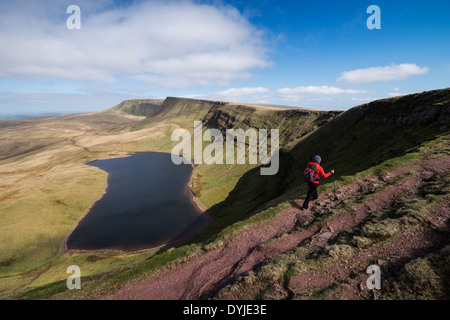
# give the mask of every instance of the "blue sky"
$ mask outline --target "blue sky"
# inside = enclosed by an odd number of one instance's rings
[[[434,89],[449,87],[450,71],[450,2],[441,0],[417,1],[406,0],[376,1],[226,1],[184,1],[42,0],[14,1],[0,0],[0,113],[47,112],[80,112],[104,109],[115,105],[124,99],[174,96],[228,101],[275,104],[326,110],[343,110],[376,99]],[[366,22],[371,15],[366,12],[369,5],[377,5],[381,10],[381,29],[368,30]],[[78,5],[81,11],[81,29],[69,30],[66,23],[71,14],[66,13],[67,6]]]

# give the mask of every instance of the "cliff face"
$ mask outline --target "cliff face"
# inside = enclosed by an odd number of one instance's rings
[[[436,121],[444,123],[448,121],[450,112],[450,106],[441,106],[431,105],[426,110],[418,111],[414,112],[408,115],[397,115],[390,117],[385,117],[373,118],[368,116],[364,118],[365,122],[369,123],[394,125],[396,127],[400,127],[418,123],[430,123]]]
[[[203,120],[206,126],[210,128],[216,128],[223,132],[227,129],[234,128],[241,128],[245,130],[249,128],[260,129],[278,129],[280,137],[280,148],[283,150],[289,150],[297,142],[307,134],[315,130],[341,113],[338,111],[315,111],[293,110],[269,110],[254,108],[243,105],[224,105],[222,106],[214,105],[205,116]]]
[[[15,283],[18,265],[25,270],[17,284],[12,286],[20,299],[65,298],[95,298],[109,295],[112,290],[125,287],[136,290],[135,284],[148,274],[156,274],[160,282],[148,282],[140,293],[147,299],[152,290],[158,298],[178,298],[288,299],[293,298],[370,299],[372,292],[363,291],[367,265],[377,264],[383,267],[382,298],[448,298],[450,256],[449,175],[450,161],[449,122],[450,88],[377,101],[356,107],[342,113],[305,110],[287,110],[200,100],[168,98],[159,104],[132,99],[104,112],[2,123],[3,150],[11,153],[12,158],[1,160],[4,172],[2,202],[6,207],[0,224],[11,230],[7,243],[11,258],[5,257],[2,269],[12,270]],[[65,218],[61,231],[94,200],[95,190],[103,191],[104,176],[87,170],[79,162],[103,155],[120,155],[126,152],[171,146],[170,133],[173,128],[182,127],[192,130],[193,122],[201,120],[205,128],[224,130],[232,128],[280,129],[280,170],[275,176],[261,176],[258,165],[199,165],[194,168],[193,191],[207,207],[214,220],[207,231],[188,244],[154,253],[136,253],[131,259],[102,252],[55,256],[57,240],[42,238],[46,228],[27,228],[28,225],[48,226],[48,235],[52,236],[56,220]],[[331,183],[331,178],[322,180],[318,198],[309,211],[300,211],[298,205],[303,200],[306,189],[302,176],[307,161],[316,154],[321,155],[324,170],[336,169],[336,194]],[[83,285],[83,292],[66,290],[66,281],[61,281],[61,264],[88,264],[91,273]],[[31,241],[24,250],[17,240],[25,233]],[[169,265],[179,281],[169,281],[174,277],[161,272]],[[123,115],[148,114],[145,119]],[[131,297],[139,297],[139,291],[133,291]],[[162,294],[159,283],[167,286]],[[9,213],[13,220],[5,220]],[[26,288],[31,282],[33,290]]]
[[[204,127],[212,129],[217,129],[224,133],[226,129],[242,129],[247,130],[248,128],[261,129],[280,129],[280,147],[283,149],[290,149],[303,137],[333,119],[342,112],[340,111],[316,111],[300,109],[279,109],[261,106],[257,106],[242,104],[238,104],[216,101],[200,100],[183,98],[167,97],[158,109],[153,110],[143,122],[150,126],[160,123],[174,123],[188,129],[192,129],[194,121],[202,121]]]
[[[336,178],[343,176],[350,176],[377,165],[392,158],[398,157],[415,150],[423,143],[434,139],[448,131],[449,123],[450,89],[444,89],[402,97],[377,101],[368,104],[355,107],[327,121],[307,135],[293,143],[280,154],[280,173],[273,177],[261,178],[257,169],[247,172],[244,179],[239,183],[233,193],[236,202],[245,192],[236,190],[247,190],[256,185],[260,187],[245,195],[259,204],[290,194],[300,196],[304,191],[303,171],[306,164],[316,153],[322,157],[322,164],[325,170],[336,169]],[[295,130],[286,131],[285,142],[293,136],[293,132],[302,128],[298,125]],[[285,128],[292,128],[289,124]]]
[[[117,111],[120,113],[137,116],[149,116],[159,109],[164,100],[158,99],[135,99],[133,100],[126,100],[122,102],[118,105],[112,108],[113,111]]]
[[[189,115],[188,110],[208,106],[201,121],[208,127],[223,130],[227,128],[279,128],[283,147],[280,156],[280,172],[275,176],[262,177],[257,167],[239,172],[239,180],[225,199],[208,209],[214,218],[211,228],[196,241],[202,245],[201,252],[190,261],[163,274],[145,279],[139,286],[131,286],[119,293],[119,297],[178,299],[184,298],[197,299],[213,298],[222,299],[367,299],[447,299],[448,295],[450,214],[449,210],[449,122],[450,88],[396,98],[380,100],[353,108],[341,114],[300,110],[268,110],[233,105],[171,100],[172,110],[166,110],[168,114]],[[335,168],[337,176],[348,176],[337,180],[337,190],[322,188],[332,178],[321,181],[320,197],[308,211],[299,211],[306,190],[302,175],[306,161],[320,153],[326,171]],[[210,170],[200,166],[195,169],[204,175],[196,180],[198,193],[211,194],[226,186],[230,177],[238,173],[234,168],[225,171],[222,166],[211,166]],[[376,265],[382,269],[382,291],[369,291],[366,285],[367,267]],[[158,290],[161,282],[170,283],[165,290]],[[181,281],[169,282],[174,276]]]
[[[307,160],[306,149],[311,153],[322,153],[322,159],[326,160],[327,165],[340,168],[342,174],[352,174],[378,164],[390,158],[402,155],[426,141],[434,139],[438,135],[447,130],[450,120],[450,89],[443,89],[401,97],[381,100],[352,108],[324,125],[296,146],[293,152],[294,157],[303,162]]]
[[[417,124],[429,124],[443,126],[448,124],[450,117],[450,103],[449,101],[450,89],[437,90],[395,98],[379,100],[371,103],[367,105],[364,115],[364,121],[368,123],[373,123],[381,125],[392,125],[396,127],[407,126]]]
[[[192,131],[194,121],[202,121],[204,128],[213,128],[225,133],[226,129],[238,128],[246,130],[250,128],[259,129],[279,129],[280,143],[280,171],[276,176],[263,178],[259,176],[259,170],[237,169],[233,174],[233,181],[240,179],[233,190],[229,190],[229,202],[236,204],[244,197],[257,206],[278,197],[289,191],[293,192],[303,185],[303,166],[316,154],[321,155],[326,170],[335,169],[337,177],[344,175],[351,175],[377,165],[391,158],[400,156],[416,148],[425,141],[432,140],[449,128],[450,89],[443,89],[376,101],[353,108],[345,112],[304,110],[305,109],[278,109],[222,102],[169,97],[142,122],[142,126],[152,126],[162,123],[173,123]],[[194,182],[194,188],[200,197],[204,194],[220,194],[224,188],[218,188],[216,183],[203,183],[207,180],[222,181],[225,173],[221,166],[197,168],[197,178]]]

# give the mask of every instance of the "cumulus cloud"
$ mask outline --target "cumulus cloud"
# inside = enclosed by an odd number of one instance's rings
[[[360,102],[368,102],[376,100],[378,98],[371,97],[367,97],[361,98],[353,97],[352,96],[351,101]]]
[[[282,97],[284,101],[291,102],[298,102],[304,99],[304,97],[300,95],[292,94],[286,94]]]
[[[229,89],[217,92],[205,94],[195,94],[185,96],[188,98],[200,99],[217,100],[224,100],[233,102],[244,102],[249,100],[262,99],[272,98],[272,90],[268,88],[262,87],[242,87],[240,88],[229,88]]]
[[[404,94],[397,92],[390,92],[392,93],[388,93],[388,97],[395,97],[404,95]]]
[[[303,87],[274,89],[263,87],[250,87],[232,88],[222,91],[213,93],[205,94],[190,95],[186,97],[204,99],[217,100],[236,101],[243,102],[258,99],[275,99],[280,98],[285,101],[291,102],[308,101],[332,101],[332,99],[326,96],[335,95],[356,95],[360,94],[373,93],[373,92],[363,90],[345,89],[329,86],[301,86]]]
[[[66,9],[73,1],[13,1],[0,0],[0,77],[15,77],[28,79],[41,78],[54,78],[76,80],[97,80],[113,82],[118,75],[157,86],[180,88],[195,85],[225,85],[233,80],[249,78],[251,69],[271,66],[266,54],[267,49],[263,33],[255,28],[234,8],[227,6],[221,7],[195,3],[191,1],[163,1],[135,2],[131,5],[119,8],[110,0],[94,1],[78,0],[77,4],[81,9],[81,30],[68,30],[66,26]]]
[[[268,88],[260,87],[245,87],[241,88],[232,88],[216,93],[217,95],[224,96],[233,96],[252,95],[257,94],[268,93],[270,90]]]
[[[381,67],[375,67],[364,69],[359,69],[351,71],[346,71],[342,73],[341,77],[337,79],[337,83],[359,84],[383,81],[405,80],[413,76],[426,74],[429,70],[426,66],[422,68],[414,64],[409,64],[405,63],[407,64],[392,65]]]
[[[278,92],[284,95],[308,94],[334,95],[341,94],[354,94],[367,93],[367,91],[350,89],[343,89],[331,86],[301,86],[294,88],[283,88],[278,90]]]

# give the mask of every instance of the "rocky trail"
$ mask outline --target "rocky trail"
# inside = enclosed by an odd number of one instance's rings
[[[343,232],[361,225],[375,213],[390,207],[400,197],[414,196],[424,187],[424,182],[437,175],[447,174],[450,167],[450,158],[418,161],[383,172],[378,176],[369,176],[339,188],[335,196],[332,190],[322,194],[309,211],[301,211],[298,203],[292,203],[292,206],[279,213],[276,218],[267,223],[256,224],[248,227],[228,243],[221,247],[196,256],[191,260],[143,280],[128,283],[115,294],[99,297],[103,299],[159,299],[166,300],[214,298],[221,289],[235,282],[240,276],[244,276],[250,271],[255,270],[272,259],[300,246],[305,246],[307,253],[325,247]],[[365,250],[357,253],[344,262],[335,265],[324,272],[312,269],[289,279],[280,290],[279,298],[284,299],[296,294],[301,294],[313,288],[326,286],[347,279],[355,268],[367,268],[374,258],[381,256],[393,257],[389,263],[403,263],[443,246],[448,242],[450,212],[448,199],[438,204],[428,218],[430,228],[418,226],[398,235],[391,241],[369,252]],[[242,298],[239,294],[225,291],[218,298],[227,299]],[[360,297],[360,293],[350,289],[345,296],[352,299]]]

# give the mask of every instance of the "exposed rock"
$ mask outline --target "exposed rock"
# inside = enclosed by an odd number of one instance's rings
[[[319,235],[320,237],[325,239],[328,240],[333,236],[333,233],[329,232],[325,232],[323,233],[322,233]]]

